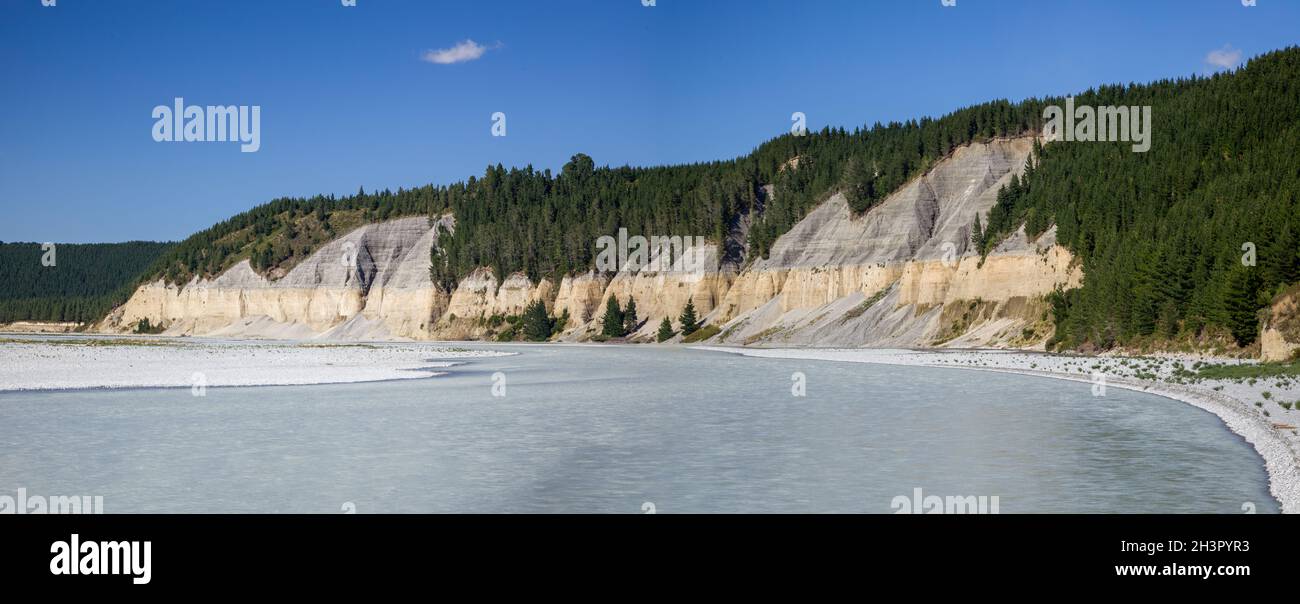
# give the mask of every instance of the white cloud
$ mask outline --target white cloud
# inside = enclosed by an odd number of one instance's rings
[[[469,38],[449,48],[425,51],[421,60],[437,64],[452,64],[476,60],[483,56],[486,51],[500,47],[500,43],[491,47],[483,46]]]
[[[1222,48],[1210,51],[1206,56],[1204,60],[1206,64],[1214,68],[1221,69],[1230,69],[1238,66],[1241,62],[1243,54],[1241,50],[1232,48],[1231,45],[1224,45]]]

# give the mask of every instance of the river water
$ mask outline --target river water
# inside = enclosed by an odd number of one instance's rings
[[[1247,502],[1260,512],[1276,512],[1260,457],[1212,414],[1162,397],[1112,388],[1105,398],[1092,397],[1089,384],[968,370],[757,358],[673,346],[464,345],[517,352],[515,356],[473,359],[436,378],[358,384],[208,389],[205,398],[191,397],[188,389],[50,391],[0,394],[0,494],[103,495],[105,512],[612,512],[892,512],[896,496],[997,497],[999,512],[1241,512]],[[807,396],[791,392],[801,373]]]

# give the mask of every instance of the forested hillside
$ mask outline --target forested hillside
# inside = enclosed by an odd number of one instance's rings
[[[1059,240],[1084,262],[1084,287],[1054,296],[1058,332],[1053,342],[1066,347],[1102,348],[1228,333],[1241,345],[1249,345],[1258,329],[1256,314],[1283,284],[1297,280],[1297,127],[1300,120],[1300,49],[1292,48],[1261,56],[1237,72],[1137,85],[1108,86],[1076,95],[1077,105],[1152,105],[1154,118],[1151,150],[1133,153],[1129,142],[1053,142],[1038,151],[1025,177],[1006,189],[973,242],[985,253],[1023,224],[1033,236],[1057,223]],[[148,274],[181,283],[196,274],[215,275],[244,257],[272,279],[330,239],[362,223],[410,215],[455,214],[456,233],[443,237],[433,259],[433,277],[448,290],[475,268],[489,265],[500,277],[521,270],[534,280],[588,270],[593,266],[596,239],[626,227],[632,235],[699,235],[721,242],[740,216],[751,215],[749,260],[768,253],[773,242],[831,193],[844,190],[854,211],[862,213],[959,146],[979,139],[1041,133],[1045,106],[1065,104],[1062,97],[1018,102],[996,101],[956,111],[944,117],[847,130],[829,128],[799,136],[784,134],[733,160],[664,167],[598,167],[592,158],[578,153],[558,171],[493,166],[461,183],[333,197],[278,199],[202,231],[176,246]],[[1242,245],[1250,242],[1258,251],[1258,267],[1241,266]],[[774,185],[775,194],[766,199],[760,193],[764,185]]]
[[[114,306],[127,300],[141,274],[174,244],[142,241],[110,244],[58,244],[54,247],[53,266],[46,266],[42,261],[45,254],[41,243],[0,243],[0,323],[27,320],[35,321],[88,322],[100,319]]]
[[[1225,329],[1240,346],[1254,342],[1259,332],[1259,311],[1287,285],[1300,278],[1300,52],[1292,48],[1260,57],[1236,73],[1142,85],[1105,87],[1076,96],[1077,105],[1153,105],[1154,134],[1149,152],[1133,153],[1125,143],[1049,143],[1023,178],[1002,192],[989,216],[986,235],[980,243],[986,251],[1021,224],[1036,235],[1056,223],[1059,241],[1083,259],[1084,287],[1056,295],[1057,342],[1066,347],[1144,346],[1157,341],[1182,340],[1190,343]]]
[[[749,233],[754,252],[765,255],[772,243],[826,196],[843,187],[851,188],[855,210],[863,211],[958,146],[968,142],[1038,130],[1045,101],[1035,100],[1014,104],[1001,100],[958,111],[942,118],[881,125],[850,131],[829,128],[799,136],[788,133],[764,144],[742,158],[709,163],[660,167],[598,167],[588,155],[578,153],[555,175],[549,170],[489,166],[482,176],[453,184],[357,194],[345,197],[281,198],[230,218],[181,242],[151,273],[177,284],[197,274],[212,276],[247,257],[255,268],[274,277],[329,239],[363,223],[411,215],[455,213],[456,233],[442,240],[442,255],[434,260],[434,280],[449,288],[478,266],[490,266],[501,276],[522,270],[533,280],[589,270],[594,264],[596,239],[626,227],[631,235],[703,236],[713,242],[721,242],[738,217],[759,208],[762,186],[775,184],[775,195],[761,209]]]

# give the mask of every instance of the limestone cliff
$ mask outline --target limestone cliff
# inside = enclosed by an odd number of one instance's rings
[[[844,197],[836,194],[774,243],[769,257],[755,262],[738,277],[716,312],[707,317],[723,330],[713,341],[729,343],[824,346],[1039,346],[1050,335],[1043,296],[1059,286],[1076,287],[1082,277],[1069,252],[1056,244],[1054,228],[1031,242],[1021,230],[982,259],[969,248],[974,217],[984,218],[995,202],[998,189],[1022,170],[1032,147],[1032,138],[1020,138],[963,146],[861,216],[853,216]]]
[[[768,258],[749,258],[744,233],[753,217],[739,216],[725,242],[686,243],[687,262],[659,263],[653,253],[642,267],[629,260],[613,273],[590,272],[534,283],[525,274],[498,276],[484,266],[461,278],[453,292],[442,291],[430,281],[430,258],[441,226],[454,229],[452,216],[441,217],[433,226],[422,216],[363,226],[322,247],[278,280],[258,275],[244,260],[212,280],[197,278],[181,287],[158,282],[143,286],[99,328],[126,332],[145,319],[169,333],[242,337],[379,339],[385,338],[456,339],[493,337],[505,316],[519,315],[530,302],[541,300],[556,317],[569,313],[562,340],[581,341],[598,334],[607,299],[636,300],[640,323],[631,340],[651,341],[663,317],[675,320],[689,300],[706,322],[722,330],[712,341],[729,343],[824,346],[1039,346],[1051,333],[1043,296],[1059,286],[1077,286],[1082,276],[1069,252],[1055,244],[1054,228],[1032,241],[1019,231],[982,259],[969,248],[971,224],[995,204],[997,190],[1024,166],[1033,139],[1019,138],[963,146],[861,216],[853,216],[843,195],[833,195],[774,243]]]
[[[1300,352],[1300,285],[1297,285],[1275,298],[1269,309],[1261,333],[1261,356],[1264,361],[1283,361],[1291,359]]]
[[[700,246],[687,246],[684,251],[691,260],[688,264],[675,263],[671,266],[659,266],[652,257],[647,267],[624,266],[608,283],[590,320],[578,328],[572,336],[580,338],[598,333],[605,306],[610,296],[616,297],[621,306],[625,306],[630,298],[637,301],[639,327],[629,338],[635,340],[653,340],[661,318],[668,317],[674,322],[690,300],[700,314],[710,312],[723,298],[729,289],[735,274],[735,270],[726,267],[715,243]]]
[[[481,338],[490,333],[489,320],[493,317],[503,317],[522,314],[528,304],[540,300],[550,309],[554,308],[555,289],[551,281],[544,279],[535,285],[523,274],[518,273],[508,276],[504,282],[500,282],[489,268],[482,267],[459,281],[443,314],[424,335],[436,339],[472,339]]]
[[[97,326],[102,331],[130,331],[143,319],[173,335],[206,335],[232,337],[381,339],[395,337],[422,337],[447,305],[447,295],[434,287],[429,272],[430,253],[438,238],[439,226],[454,228],[454,220],[446,215],[431,225],[425,216],[362,226],[325,245],[276,281],[256,273],[245,259],[212,280],[196,277],[182,287],[161,280],[141,286],[128,301]]]

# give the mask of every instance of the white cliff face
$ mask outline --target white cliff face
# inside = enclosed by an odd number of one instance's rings
[[[182,287],[160,281],[140,287],[128,302],[105,321],[100,327],[112,331],[130,330],[142,319],[166,328],[169,334],[216,335],[235,337],[313,337],[341,328],[349,337],[420,337],[445,305],[429,277],[430,252],[438,237],[438,226],[455,227],[448,215],[431,227],[426,217],[406,218],[378,224],[365,225],[329,243],[294,267],[284,278],[272,281],[256,273],[244,260],[212,280],[195,278]]]
[[[1285,361],[1293,358],[1300,353],[1300,287],[1294,287],[1276,298],[1270,308],[1262,329],[1260,339],[1262,361]]]
[[[774,243],[769,258],[756,261],[736,279],[717,311],[708,318],[723,329],[715,341],[734,343],[771,343],[829,346],[1040,345],[1051,333],[1043,324],[1044,296],[1058,286],[1076,287],[1082,276],[1068,251],[1056,245],[1054,228],[1031,242],[1019,231],[982,260],[970,248],[971,227],[977,215],[983,220],[996,201],[997,190],[1021,172],[1033,146],[1029,137],[963,146],[860,217],[853,217],[842,195],[834,195]],[[953,306],[965,307],[965,312],[953,312]]]
[[[504,316],[521,314],[530,302],[541,300],[554,317],[569,315],[564,341],[579,341],[599,333],[607,301],[612,295],[625,307],[629,299],[636,299],[640,327],[631,337],[635,339],[652,339],[661,319],[666,316],[675,320],[690,299],[701,314],[710,311],[724,295],[734,273],[721,270],[716,245],[705,244],[701,246],[685,246],[684,255],[691,260],[686,263],[658,264],[653,254],[645,267],[627,265],[608,276],[592,271],[562,278],[558,287],[546,278],[535,284],[521,273],[512,274],[500,283],[489,268],[480,268],[460,280],[449,305],[433,336],[437,338],[478,338],[490,333],[485,321],[495,315]]]
[[[699,317],[711,311],[726,294],[734,276],[734,270],[725,270],[716,244],[706,243],[702,245],[685,245],[683,256],[689,261],[659,264],[654,254],[645,267],[625,266],[609,281],[591,318],[583,328],[586,333],[599,333],[606,305],[611,296],[615,297],[624,308],[630,299],[636,299],[639,328],[628,337],[635,339],[653,339],[662,318],[666,317],[675,322],[689,300],[693,303]]]
[[[586,324],[603,313],[602,300],[609,280],[592,270],[583,274],[564,277],[561,281],[553,306],[553,314],[562,317],[566,311],[570,317],[566,328],[573,328]]]
[[[128,331],[141,319],[167,327],[167,333],[243,337],[431,338],[456,339],[491,336],[491,317],[521,314],[530,302],[541,300],[554,316],[569,315],[563,340],[584,340],[599,332],[607,299],[636,300],[640,324],[631,339],[652,341],[663,317],[674,323],[689,300],[706,322],[722,329],[713,342],[825,346],[1036,346],[1051,334],[1043,296],[1057,287],[1077,287],[1082,274],[1068,251],[1055,244],[1055,228],[1032,241],[1018,231],[983,260],[970,249],[970,228],[977,215],[985,219],[999,188],[1022,170],[1033,140],[1020,138],[965,145],[861,216],[852,216],[843,195],[833,195],[775,242],[768,257],[744,264],[743,259],[720,257],[717,242],[686,248],[689,265],[626,265],[611,275],[592,272],[534,283],[521,272],[500,278],[484,267],[462,278],[453,292],[441,292],[430,280],[430,254],[437,242],[438,226],[455,227],[449,215],[431,227],[425,217],[409,218],[361,227],[321,248],[279,280],[269,281],[241,262],[211,281],[197,279],[180,288],[159,282],[143,286],[100,327]],[[733,248],[743,248],[743,233],[736,232]]]
[[[431,282],[431,254],[437,243],[440,229],[454,230],[454,220],[449,214],[438,219],[407,248],[387,262],[387,270],[377,271],[377,278],[370,288],[362,314],[371,321],[381,323],[390,334],[401,337],[420,338],[427,334],[438,317],[442,315],[449,302],[449,295]],[[398,238],[402,240],[419,231],[417,223],[410,226],[410,233]],[[380,230],[376,235],[382,238],[388,235]],[[406,220],[425,220],[421,218]]]
[[[485,267],[481,267],[459,281],[452,295],[444,318],[453,322],[463,319],[476,319],[489,317],[496,306],[499,283],[491,270]]]
[[[504,316],[522,314],[528,305],[535,300],[553,294],[550,282],[544,279],[539,282],[535,289],[528,277],[521,273],[516,273],[509,276],[501,285],[497,292],[496,303],[492,309],[492,314],[498,314]],[[549,299],[546,303],[549,307]]]

